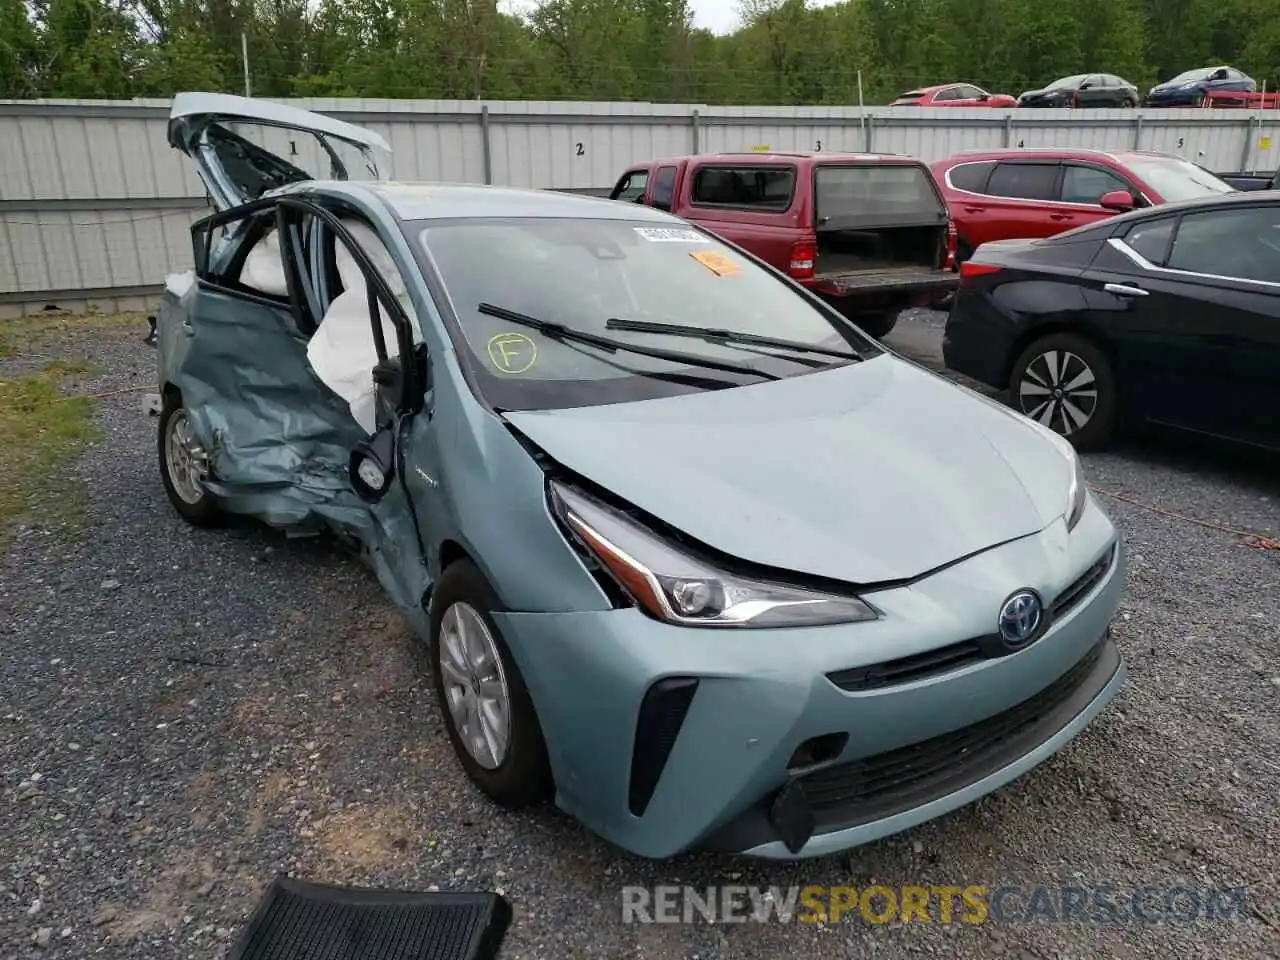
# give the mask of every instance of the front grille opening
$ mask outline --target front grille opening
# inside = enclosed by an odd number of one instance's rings
[[[696,678],[673,677],[658,681],[649,688],[641,704],[636,729],[629,784],[629,808],[635,816],[642,816],[651,800],[685,719],[698,685]]]
[[[1006,752],[1021,752],[1043,736],[1041,728],[1054,712],[1071,698],[1099,663],[1106,641],[1097,643],[1074,667],[1036,695],[999,714],[947,734],[870,757],[817,770],[797,778],[813,806],[819,829],[841,829],[887,817],[985,775],[986,767],[999,767]]]
[[[1070,612],[1102,581],[1114,562],[1118,547],[1114,543],[1104,555],[1061,593],[1050,606],[1050,620],[1054,621]]]
[[[787,765],[787,771],[792,772],[825,763],[838,757],[848,743],[848,734],[844,732],[836,732],[813,737],[805,741],[796,749]]]
[[[936,649],[880,663],[837,671],[827,675],[831,682],[846,692],[863,692],[903,684],[952,671],[984,659],[985,655],[978,639],[971,639]]]

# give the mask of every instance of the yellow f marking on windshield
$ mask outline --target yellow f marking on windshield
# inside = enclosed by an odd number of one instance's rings
[[[509,374],[520,374],[526,372],[537,362],[537,346],[531,338],[524,334],[516,332],[496,334],[488,342],[487,348],[491,361],[499,371]]]

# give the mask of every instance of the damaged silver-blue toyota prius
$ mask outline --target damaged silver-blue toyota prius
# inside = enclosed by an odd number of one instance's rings
[[[649,858],[708,848],[782,859],[829,854],[902,830],[972,802],[1044,762],[1087,726],[1120,691],[1126,671],[1110,630],[1124,582],[1125,554],[1115,529],[1087,488],[1072,446],[1044,427],[895,355],[812,295],[728,242],[646,206],[544,191],[377,181],[375,156],[388,145],[373,132],[283,105],[210,94],[180,94],[173,104],[169,141],[193,160],[217,210],[192,228],[195,271],[170,277],[157,322],[160,477],[176,511],[201,526],[238,513],[293,531],[329,531],[356,544],[424,642],[447,734],[468,777],[493,801],[511,809],[551,799],[612,843]],[[329,178],[318,180],[293,163],[328,165]]]

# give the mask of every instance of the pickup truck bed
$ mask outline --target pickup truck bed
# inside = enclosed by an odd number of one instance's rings
[[[958,286],[958,275],[951,270],[911,265],[895,265],[887,263],[847,272],[818,273],[815,278],[815,287],[818,292],[838,296],[846,296],[868,288],[899,293],[907,292],[946,291]]]

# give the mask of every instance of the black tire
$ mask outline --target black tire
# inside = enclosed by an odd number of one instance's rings
[[[205,489],[184,493],[180,491],[181,481],[175,478],[169,455],[175,424],[178,418],[187,418],[181,395],[175,391],[169,391],[164,397],[158,425],[157,438],[158,462],[163,486],[170,501],[177,513],[187,522],[197,527],[216,527],[225,522],[225,515],[215,497]]]
[[[1110,359],[1094,342],[1078,334],[1063,332],[1046,335],[1030,344],[1014,362],[1007,392],[1008,403],[1014,409],[1042,423],[1068,439],[1079,450],[1095,449],[1106,445],[1112,437],[1117,417],[1118,391]],[[1092,377],[1064,395],[1043,394],[1041,390],[1051,391],[1078,381],[1086,368]],[[1086,411],[1087,417],[1081,424],[1071,411]],[[1086,404],[1091,381],[1095,392],[1092,406]],[[1049,420],[1045,422],[1043,402],[1057,407],[1048,411]],[[1052,369],[1058,373],[1056,384],[1048,376]],[[1024,381],[1035,390],[1024,389]]]
[[[1122,100],[1120,106],[1125,109],[1132,109],[1137,107],[1137,101],[1127,98]]]
[[[873,338],[879,340],[889,334],[895,326],[901,311],[898,309],[875,314],[861,315],[853,319],[860,329]]]
[[[505,610],[495,592],[478,568],[470,560],[460,559],[446,568],[433,594],[430,611],[430,668],[440,710],[448,736],[460,763],[470,780],[494,803],[506,809],[522,809],[544,802],[554,795],[554,787],[550,765],[539,721],[525,683],[491,614]],[[465,744],[450,709],[442,665],[443,650],[441,640],[442,626],[447,610],[460,603],[479,614],[496,648],[508,696],[509,731],[507,750],[496,767],[490,770],[476,761]]]

